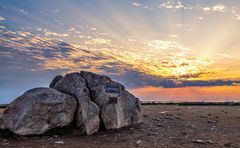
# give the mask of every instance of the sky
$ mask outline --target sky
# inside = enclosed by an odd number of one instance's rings
[[[234,0],[120,0],[50,0],[20,0],[0,0],[0,103],[8,103],[27,90],[34,87],[46,87],[56,75],[84,70],[108,75],[113,79],[122,83],[134,94],[143,100],[162,100],[203,101],[240,101],[240,0]]]

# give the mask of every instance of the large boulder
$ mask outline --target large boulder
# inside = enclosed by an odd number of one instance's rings
[[[90,98],[89,89],[87,88],[86,81],[80,74],[81,73],[73,73],[65,75],[65,77],[60,79],[53,87],[61,92],[68,94],[72,96],[76,99],[78,103],[78,107],[77,111],[75,115],[76,119],[76,126],[81,128],[82,132],[87,134],[90,135],[98,131],[99,129],[100,122],[99,115],[99,109],[97,105],[93,102],[92,102]]]
[[[74,114],[76,110],[77,106],[76,100],[72,97],[66,94],[64,94],[54,89],[50,88],[36,88],[28,91],[23,94],[12,102],[10,104],[6,109],[3,114],[2,121],[4,125],[3,127],[8,129],[16,134],[23,135],[35,135],[42,134],[51,129],[58,127],[63,127],[68,125],[72,122],[74,118]]]
[[[51,82],[49,86],[51,88],[53,88],[56,83],[64,77],[60,75],[56,75],[58,76],[55,76],[53,80]]]
[[[100,110],[100,117],[106,129],[115,129],[135,124],[143,122],[142,121],[142,116],[141,105],[140,100],[126,90],[124,86],[119,83],[112,80],[107,76],[95,74],[90,72],[81,71],[81,76],[87,81],[87,85],[90,91],[92,101],[94,102],[99,106]]]

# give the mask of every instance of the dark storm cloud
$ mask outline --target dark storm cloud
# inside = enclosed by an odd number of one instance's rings
[[[144,86],[152,86],[156,87],[173,88],[186,87],[195,86],[227,86],[240,85],[240,80],[204,80],[206,81],[201,80],[195,81],[197,80],[192,81],[188,80],[184,80],[172,79],[162,77],[159,77],[151,75],[146,75],[142,73],[137,71],[129,70],[123,75],[113,76],[111,77],[122,82],[127,86],[130,88],[136,88]]]

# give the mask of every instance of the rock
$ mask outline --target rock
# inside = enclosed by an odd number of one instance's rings
[[[60,136],[58,135],[53,135],[53,138],[58,138]]]
[[[194,140],[191,142],[201,144],[214,144],[216,143],[210,140],[205,140],[207,141],[201,140]]]
[[[160,112],[160,114],[164,114],[168,112],[169,111],[164,111]]]
[[[51,88],[53,88],[56,83],[64,77],[60,75],[57,75],[52,81],[49,86]]]
[[[211,144],[215,144],[216,143],[210,140],[206,140],[206,142]]]
[[[72,97],[68,95],[62,93],[54,89],[50,88],[36,88],[28,91],[16,99],[12,102],[10,104],[6,109],[3,114],[2,118],[5,125],[9,130],[16,134],[21,135],[37,135],[42,134],[51,129],[58,127],[63,127],[69,125],[73,121],[75,112],[77,107],[76,100]]]
[[[207,123],[217,123],[217,121],[213,120],[208,120]]]
[[[8,143],[9,142],[8,139],[3,139],[3,143]]]
[[[58,144],[64,144],[64,141],[56,141],[53,143]]]
[[[80,128],[81,128],[82,133],[86,133],[86,134],[90,135],[98,131],[99,129],[100,122],[99,115],[99,109],[97,105],[93,102],[91,101],[89,91],[87,87],[86,80],[79,74],[81,73],[72,73],[66,75],[53,86],[53,87],[61,92],[68,94],[72,96],[77,100],[78,104],[78,108],[76,114],[75,113],[76,119],[76,126]]]
[[[142,141],[141,140],[137,140],[136,143],[138,145],[142,143]]]
[[[96,103],[99,106],[100,110],[100,117],[102,122],[106,129],[115,129],[139,123],[143,122],[142,121],[143,116],[142,118],[141,104],[140,100],[127,91],[124,86],[117,82],[111,80],[108,76],[100,75],[89,72],[81,71],[81,73],[82,77],[86,79],[88,88],[89,88],[92,101]]]
[[[203,140],[194,140],[191,142],[196,143],[204,144],[207,143]]]

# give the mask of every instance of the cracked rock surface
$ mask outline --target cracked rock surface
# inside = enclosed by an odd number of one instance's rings
[[[139,99],[134,96],[127,91],[124,86],[119,83],[112,80],[107,76],[95,74],[90,72],[81,71],[81,74],[86,80],[91,93],[90,92],[92,101],[96,103],[99,106],[100,110],[100,117],[106,129],[115,129],[135,124],[140,123],[142,122],[141,103]]]
[[[14,133],[20,135],[31,135],[42,134],[49,130],[57,127],[61,127],[69,125],[73,121],[74,117],[74,113],[77,107],[76,100],[72,97],[68,95],[51,88],[36,88],[28,91],[13,101],[6,109],[3,114],[2,121],[4,125],[4,128],[8,129]]]
[[[97,105],[91,101],[89,91],[86,85],[86,82],[84,78],[78,73],[72,73],[66,75],[56,83],[53,87],[61,92],[68,94],[72,96],[76,99],[78,104],[78,108],[75,115],[76,121],[76,123],[75,123],[77,127],[81,127],[82,132],[87,134],[90,135],[98,131],[99,129],[100,122],[99,115],[99,109]]]

